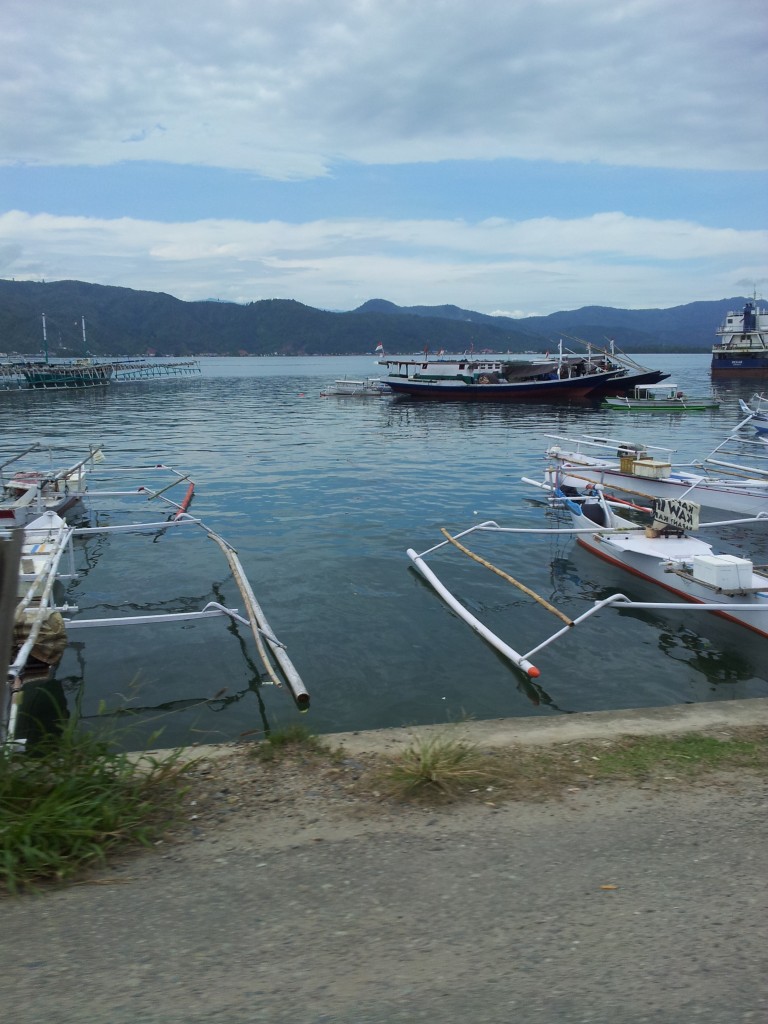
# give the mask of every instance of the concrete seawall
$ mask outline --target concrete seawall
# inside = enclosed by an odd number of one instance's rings
[[[425,725],[373,730],[324,734],[323,739],[332,745],[341,746],[351,754],[378,753],[392,753],[413,743],[414,738],[455,730],[469,742],[485,747],[499,747],[517,745],[543,746],[582,740],[615,738],[621,735],[647,736],[710,731],[768,725],[768,697],[741,700],[595,712],[583,712],[548,718],[511,718],[461,722],[454,725]],[[194,747],[194,753],[212,757],[231,749],[231,745]]]

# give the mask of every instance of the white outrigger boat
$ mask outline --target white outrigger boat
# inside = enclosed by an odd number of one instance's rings
[[[739,405],[742,412],[746,418],[740,426],[748,424],[752,426],[760,433],[764,433],[768,432],[768,397],[761,393],[755,393],[749,403],[739,398]]]
[[[677,384],[668,383],[637,385],[631,393],[605,397],[602,403],[611,408],[621,410],[677,412],[717,409],[721,403],[716,396],[691,396],[679,389]]]
[[[40,516],[45,510],[63,514],[73,508],[84,496],[87,486],[87,474],[103,457],[100,447],[91,446],[87,455],[71,465],[61,468],[53,468],[53,450],[42,444],[38,443],[0,462],[0,527],[11,528],[23,526],[31,519]],[[28,456],[48,451],[49,468],[40,469],[37,462],[32,469]]]
[[[477,524],[453,536],[443,529],[444,540],[421,553],[409,548],[407,553],[416,568],[450,608],[511,663],[534,679],[541,673],[530,658],[606,607],[619,608],[700,611],[716,614],[768,638],[768,566],[755,567],[749,559],[715,552],[710,543],[687,535],[681,526],[698,527],[698,506],[690,502],[656,502],[653,527],[644,527],[618,516],[601,492],[575,498],[567,497],[558,488],[543,484],[536,484],[553,493],[553,505],[566,510],[572,519],[570,528],[506,528],[493,521]],[[469,549],[461,542],[469,535],[482,532],[527,537],[534,535],[572,535],[587,549],[638,578],[658,584],[684,602],[636,601],[619,592],[598,601],[576,618],[569,617],[536,592]],[[469,611],[442,583],[425,559],[447,545],[452,545],[517,588],[565,623],[557,631],[523,654],[509,645]],[[705,525],[721,526],[759,522],[768,525],[768,512],[760,516]]]
[[[389,395],[390,391],[386,384],[379,377],[371,377],[363,379],[356,379],[346,378],[338,379],[324,389],[321,393],[321,397],[380,397]]]
[[[693,500],[704,507],[745,515],[757,515],[768,510],[768,458],[764,444],[735,436],[737,431],[749,421],[744,419],[730,435],[701,461],[673,463],[674,449],[588,434],[579,440],[550,434],[548,439],[561,442],[549,447],[545,453],[551,464],[546,474],[549,483],[559,478],[568,487],[582,489],[589,484],[599,484],[608,491],[647,504],[654,498]]]
[[[87,491],[87,502],[103,510],[106,499],[116,499],[110,506],[108,525],[71,525],[55,512],[48,511],[26,525],[25,530],[0,530],[0,577],[0,638],[4,643],[12,625],[13,638],[7,671],[0,664],[0,745],[23,746],[16,736],[26,674],[35,673],[37,661],[56,665],[67,643],[67,636],[82,629],[174,623],[217,617],[250,627],[266,676],[276,687],[286,685],[300,710],[309,708],[309,695],[283,644],[275,636],[255,596],[234,548],[201,520],[188,513],[196,487],[187,475],[161,464],[152,466],[101,469],[98,477],[108,483],[114,475],[129,474],[132,479],[161,475],[165,478],[158,486],[141,485]],[[200,610],[190,611],[188,599],[178,599],[185,609],[157,614],[79,618],[79,608],[62,600],[62,585],[79,578],[77,540],[97,535],[148,534],[155,538],[169,530],[200,531],[220,547],[243,601],[245,613],[210,601]],[[160,505],[163,515],[143,516],[126,523],[115,523],[118,505],[123,512],[124,502]],[[61,644],[57,659],[37,656],[38,645],[49,634],[60,634]],[[9,601],[10,558],[6,556],[6,549],[15,551],[16,599]],[[181,500],[175,502],[166,492],[178,485],[187,485]],[[0,659],[6,654],[0,643]]]

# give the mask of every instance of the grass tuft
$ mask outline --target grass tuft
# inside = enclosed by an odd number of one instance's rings
[[[124,753],[114,753],[106,742],[67,723],[61,735],[39,742],[32,753],[19,754],[0,750],[0,889],[15,893],[43,883],[70,879],[89,867],[102,864],[113,849],[137,844],[148,846],[163,832],[180,807],[183,793],[178,780],[188,767],[180,762],[180,751],[158,759],[145,755],[138,763]]]
[[[341,752],[336,750],[326,743],[302,724],[296,723],[270,733],[265,740],[254,745],[252,749],[253,756],[258,760],[264,762],[272,762],[284,757],[299,755],[316,755],[326,757],[334,760],[341,756]]]
[[[392,796],[403,798],[452,798],[493,779],[489,759],[473,745],[449,733],[436,733],[415,739],[413,743],[385,765],[380,775],[379,784]]]

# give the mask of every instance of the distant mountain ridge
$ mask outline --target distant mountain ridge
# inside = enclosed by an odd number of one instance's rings
[[[85,316],[87,349],[94,355],[134,355],[152,352],[169,355],[318,355],[371,353],[379,342],[389,353],[482,351],[511,352],[551,350],[560,338],[578,338],[602,346],[610,339],[627,352],[681,351],[707,351],[715,339],[715,331],[729,310],[742,309],[744,297],[692,303],[667,309],[629,310],[595,306],[522,319],[484,314],[452,305],[400,307],[384,299],[372,299],[350,312],[328,312],[292,300],[272,299],[240,304],[210,299],[188,303],[165,293],[73,281],[35,282],[0,280],[0,350],[9,353],[35,353],[42,348],[41,314],[45,314],[50,355],[84,356],[80,319]]]

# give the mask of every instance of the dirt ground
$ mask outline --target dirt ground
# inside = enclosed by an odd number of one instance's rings
[[[344,747],[340,757],[299,755],[263,764],[246,745],[194,751],[182,818],[153,849],[122,858],[76,885],[3,901],[0,997],[16,1024],[466,1024],[682,1024],[755,1024],[768,1018],[766,785],[763,779],[726,773],[701,784],[661,778],[636,784],[596,783],[581,766],[582,782],[558,779],[546,798],[510,799],[481,786],[458,806],[412,805],[386,798],[368,772],[373,765],[414,738],[410,730],[325,738]],[[470,737],[492,749],[516,741],[533,747],[583,738],[680,731],[683,723],[720,732],[768,723],[768,702],[753,701],[705,712],[679,710],[581,718],[561,724],[477,723]]]

